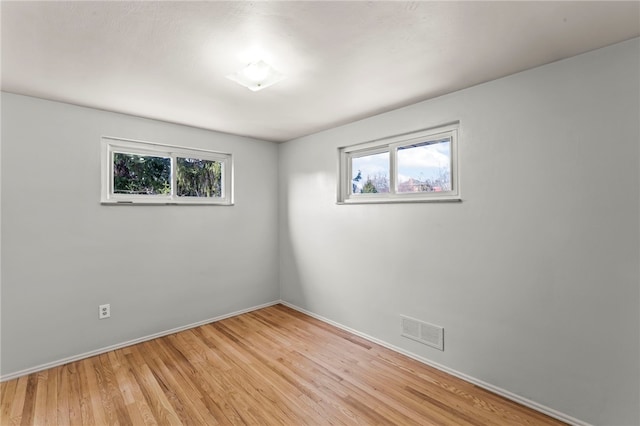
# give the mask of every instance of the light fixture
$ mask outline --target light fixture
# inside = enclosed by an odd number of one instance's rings
[[[262,60],[261,60],[247,64],[247,66],[236,73],[225,76],[228,78],[253,91],[257,91],[270,86],[284,79],[286,77],[273,68],[273,67]]]

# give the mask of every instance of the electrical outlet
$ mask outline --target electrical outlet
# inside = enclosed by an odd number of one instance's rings
[[[106,304],[102,305],[99,305],[99,319],[105,319],[110,317],[111,316],[110,309],[110,304]]]

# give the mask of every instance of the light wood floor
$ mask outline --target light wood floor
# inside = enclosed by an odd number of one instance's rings
[[[48,425],[134,425],[157,424],[161,425],[232,424],[271,425],[389,424],[404,425],[558,425],[562,423],[401,355],[281,305],[270,307],[2,383],[1,388],[1,424]]]

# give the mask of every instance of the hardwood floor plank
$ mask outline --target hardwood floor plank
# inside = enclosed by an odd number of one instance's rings
[[[82,397],[80,391],[79,376],[77,370],[78,363],[71,363],[64,366],[67,380],[69,387],[68,402],[69,400],[69,411],[68,413],[69,423],[74,425],[83,424],[82,416],[81,399]]]
[[[150,368],[156,378],[162,385],[163,390],[174,410],[183,424],[194,423],[212,425],[221,424],[206,408],[199,399],[192,400],[187,392],[190,386],[183,386],[182,382],[178,381],[180,375],[174,375],[163,362],[156,358],[149,359]]]
[[[184,377],[194,382],[200,394],[204,396],[203,401],[209,410],[219,421],[223,422],[223,419],[227,419],[234,424],[240,424],[244,423],[242,415],[234,401],[237,397],[235,394],[237,393],[226,377],[231,368],[226,368],[223,375],[213,366],[208,365],[205,361],[196,358],[191,360],[178,348],[179,344],[169,337],[165,342],[165,347],[172,355],[174,360],[178,360],[184,372]],[[199,374],[198,371],[204,371],[211,371],[211,374]]]
[[[6,382],[0,383],[0,424],[4,425],[11,423],[11,416],[12,400],[16,392],[18,380],[12,380]]]
[[[317,425],[542,425],[555,426],[563,423],[452,376],[282,305],[265,308],[16,379],[0,384],[0,424],[47,425]]]
[[[124,356],[130,361],[132,373],[139,386],[140,390],[152,412],[154,420],[161,425],[180,425],[181,423],[178,417],[164,393],[162,387],[156,380],[156,376],[154,376],[140,351],[140,345],[130,347],[130,353]]]
[[[328,397],[320,392],[312,379],[313,375],[299,369],[295,371],[283,363],[284,358],[291,356],[293,350],[289,347],[286,351],[278,346],[273,346],[273,341],[262,333],[256,333],[249,340],[254,351],[264,365],[269,369],[272,374],[264,379],[271,381],[280,389],[287,389],[284,395],[297,394],[297,398],[302,404],[296,404],[296,409],[310,417],[309,409],[321,419],[328,423],[335,424],[345,424],[354,416],[345,417],[343,410],[338,410],[333,406],[327,406],[324,402]],[[257,321],[252,325],[252,316],[247,315],[243,317],[247,323],[249,328],[258,329],[262,322]]]
[[[232,351],[236,356],[242,353],[244,356],[242,360],[229,357],[226,362],[234,366],[229,373],[233,380],[234,387],[241,390],[241,395],[247,395],[248,406],[269,406],[273,409],[267,411],[255,412],[251,410],[254,416],[264,417],[259,421],[269,424],[286,424],[299,421],[295,418],[289,418],[288,414],[296,412],[287,406],[287,402],[291,403],[295,399],[277,397],[274,393],[274,389],[269,379],[265,378],[266,370],[253,368],[256,363],[256,354],[242,346],[244,344],[236,338],[233,333],[223,327],[216,327],[216,331],[222,339],[227,339],[227,348]],[[271,381],[279,381],[279,377],[272,377]],[[286,391],[280,394],[286,396]]]
[[[25,425],[32,424],[34,415],[36,394],[37,390],[38,376],[39,372],[28,376],[28,378],[26,390],[26,394],[24,399],[23,410],[20,417],[20,423]]]
[[[105,406],[105,410],[109,418],[109,424],[118,424],[122,425],[131,424],[131,419],[125,407],[124,400],[119,388],[116,375],[110,362],[107,354],[103,354],[93,359],[97,366],[99,362],[100,371],[99,375],[104,392],[102,396]]]
[[[317,399],[313,397],[310,393],[305,391],[296,380],[287,380],[287,379],[274,361],[275,359],[270,360],[264,357],[266,348],[257,346],[250,349],[250,351],[255,358],[254,364],[263,365],[269,369],[262,373],[263,380],[270,382],[279,389],[286,390],[283,393],[288,399],[290,409],[299,417],[305,417],[309,422],[313,415],[321,416],[326,422],[331,423],[340,424],[340,422],[332,418],[330,414],[324,412],[320,406],[316,403]],[[259,346],[260,343],[259,336],[255,335],[249,340]]]
[[[92,391],[94,388],[90,387],[87,369],[87,359],[77,362],[77,376],[79,388],[80,400],[80,411],[83,424],[98,424],[94,416],[92,400]]]
[[[99,380],[96,374],[96,369],[95,362],[98,361],[96,356],[88,359],[84,360],[83,364],[84,368],[84,375],[87,380],[82,382],[86,383],[87,399],[90,404],[95,424],[99,424],[104,425],[113,423],[108,421],[107,411],[109,407],[110,400],[105,405],[104,401],[105,397],[105,389],[101,386],[103,382]]]
[[[10,416],[10,424],[14,425],[21,424],[23,410],[26,399],[26,390],[29,379],[30,376],[24,376],[14,380],[17,381],[15,390],[15,394],[13,400],[6,400],[11,403]]]
[[[351,389],[351,393],[356,392],[360,392],[362,396],[377,402],[374,405],[374,410],[386,412],[389,421],[406,424],[415,423],[420,424],[423,419],[412,416],[410,411],[406,410],[397,404],[387,403],[378,399],[389,401],[386,397],[391,388],[382,383],[375,383],[367,388],[357,387],[357,390]],[[359,364],[358,358],[354,358],[347,362],[344,358],[344,353],[338,350],[330,350],[327,357],[328,363],[320,362],[321,367],[324,368],[329,364],[335,364],[337,358],[340,364],[337,369],[323,371],[317,376],[333,376],[333,379],[343,383],[339,387],[344,387],[349,383],[349,376],[357,369],[361,374],[365,373],[370,374],[369,370],[364,370]],[[323,351],[322,348],[310,346],[309,347],[299,346],[302,355],[315,353],[319,351]],[[334,342],[324,339],[320,339],[323,348],[334,347]],[[364,411],[368,417],[368,422],[373,421],[371,418],[371,407]],[[360,344],[361,348],[370,349],[370,345]],[[340,398],[348,398],[348,394],[339,395]],[[447,419],[439,418],[432,418],[434,420],[438,420],[443,421]],[[325,383],[325,388],[329,388],[332,386]],[[335,341],[338,342],[337,336],[333,335]],[[318,364],[318,360],[311,360],[315,363]],[[283,318],[279,318],[284,324]]]
[[[37,378],[37,383],[35,393],[33,413],[33,422],[36,424],[45,424],[46,420],[47,387],[48,371],[43,371],[36,374]]]
[[[157,424],[151,413],[135,378],[130,372],[130,368],[127,361],[124,357],[125,352],[127,348],[114,351],[107,353],[113,367],[115,376],[122,394],[125,407],[133,425],[153,425]]]
[[[56,417],[58,424],[65,425],[70,424],[69,415],[69,406],[70,386],[66,366],[65,365],[54,368],[57,379],[57,387],[56,392],[57,396],[56,401]]]
[[[47,395],[45,413],[44,421],[43,425],[49,425],[54,426],[59,424],[58,417],[57,418],[58,412],[57,408],[58,406],[58,399],[57,386],[58,376],[56,368],[49,370],[49,376],[47,381],[45,382],[47,387]]]

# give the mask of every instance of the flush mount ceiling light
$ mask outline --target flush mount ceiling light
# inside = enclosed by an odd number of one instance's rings
[[[228,78],[253,91],[258,91],[274,84],[284,79],[286,77],[273,68],[273,67],[262,60],[251,63],[236,73],[225,76]]]

